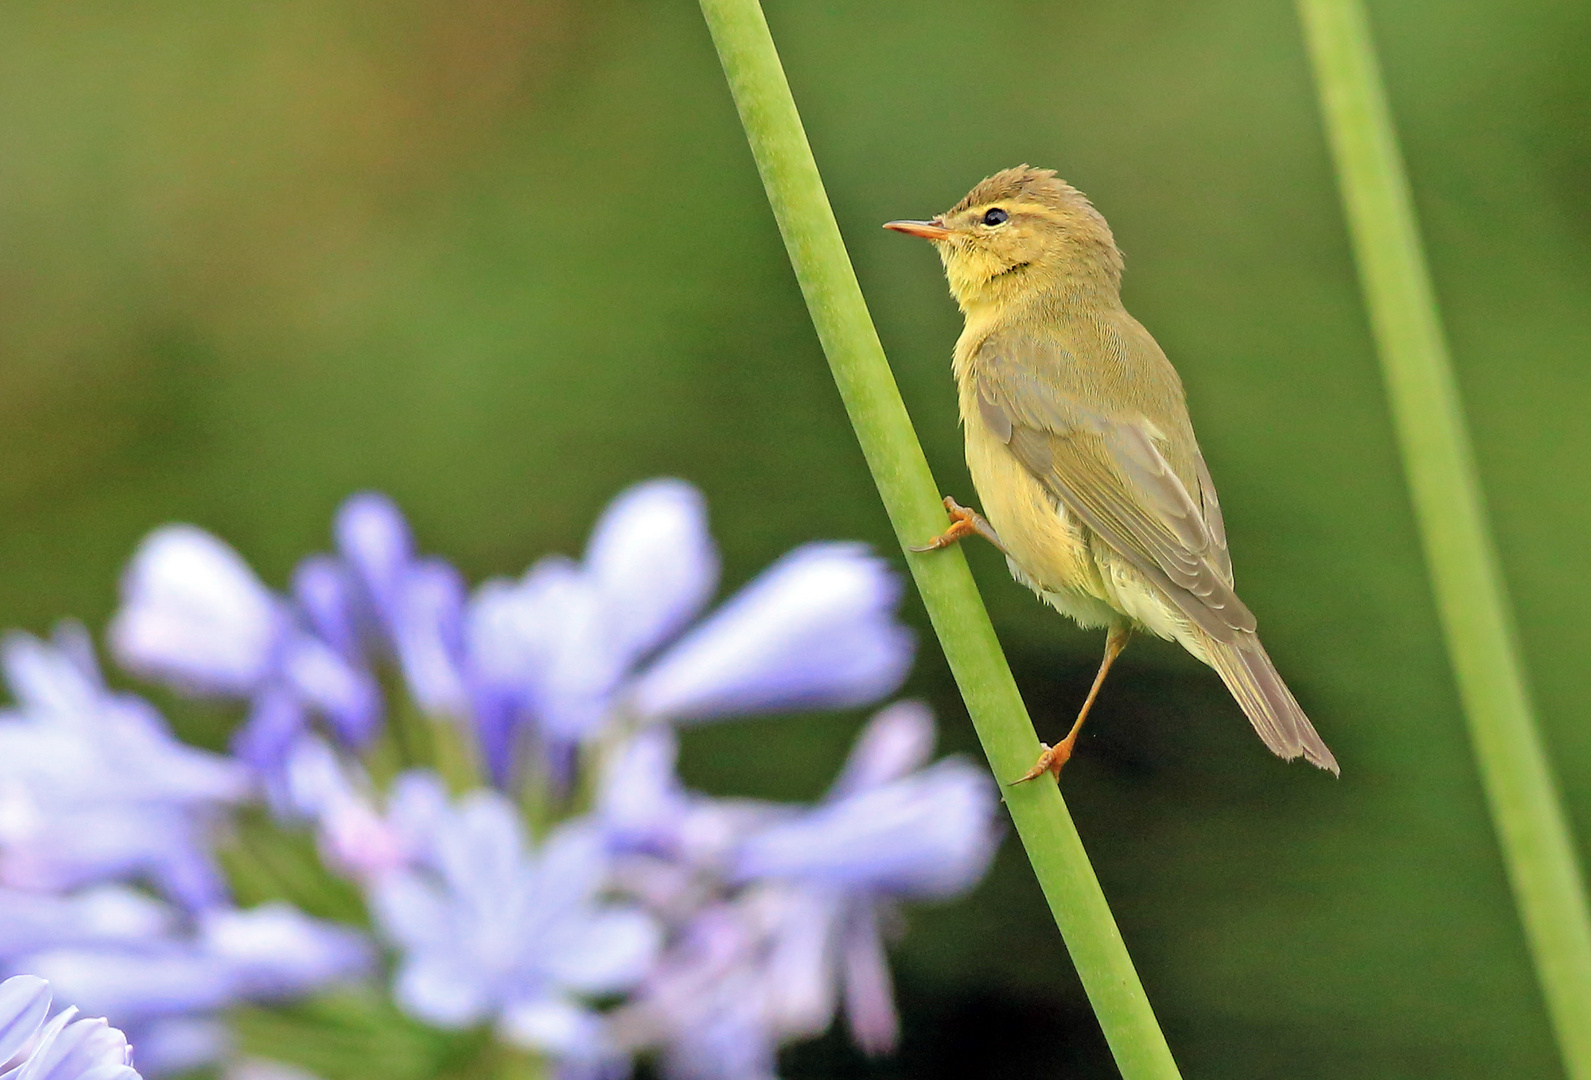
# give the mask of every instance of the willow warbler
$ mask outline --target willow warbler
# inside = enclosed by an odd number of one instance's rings
[[[1193,432],[1180,378],[1149,332],[1124,309],[1120,296],[1123,259],[1106,222],[1084,195],[1048,171],[1023,165],[987,177],[950,210],[928,221],[891,221],[885,228],[931,240],[942,259],[951,291],[966,320],[953,357],[968,467],[987,519],[947,498],[953,527],[920,550],[939,548],[978,533],[1004,550],[1012,576],[1084,627],[1108,629],[1103,661],[1073,727],[1021,780],[1062,769],[1111,666],[1136,627],[1176,641],[1219,674],[1266,745],[1285,760],[1299,757],[1337,774],[1338,764],[1282,680],[1256,634],[1256,619],[1237,596],[1220,505]]]

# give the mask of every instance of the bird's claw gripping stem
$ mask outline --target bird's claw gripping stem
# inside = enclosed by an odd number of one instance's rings
[[[949,528],[922,546],[913,546],[910,550],[916,553],[925,553],[946,548],[972,535],[981,536],[1003,552],[1005,548],[991,524],[978,512],[962,506],[952,496],[945,496],[943,502],[952,522]]]
[[[1015,786],[1035,779],[1047,772],[1053,775],[1058,782],[1062,768],[1071,757],[1074,741],[1073,737],[1069,737],[1053,747],[1041,742],[1042,752],[1034,766],[1025,774],[1007,786]]]

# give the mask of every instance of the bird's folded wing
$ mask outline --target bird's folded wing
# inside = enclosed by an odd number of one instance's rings
[[[1061,504],[1139,571],[1160,587],[1194,623],[1220,641],[1232,641],[1236,633],[1254,630],[1255,619],[1235,594],[1219,508],[1201,460],[1199,464],[1200,503],[1196,503],[1141,421],[1101,415],[1037,374],[1031,359],[1008,347],[981,351],[974,374],[982,419]]]

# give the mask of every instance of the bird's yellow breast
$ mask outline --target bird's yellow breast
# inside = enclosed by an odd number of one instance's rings
[[[966,460],[985,515],[997,531],[1009,554],[1036,587],[1051,590],[1082,587],[1093,568],[1082,532],[1037,479],[1015,457],[1004,442],[986,427],[972,392],[964,387],[959,397],[965,433]]]
[[[1107,591],[1090,550],[1087,531],[1065,511],[1041,483],[1012,453],[1005,442],[989,429],[978,406],[969,357],[962,362],[966,336],[958,347],[956,369],[960,413],[964,428],[966,461],[984,513],[1005,546],[1013,575],[1084,625],[1106,625],[1110,619]]]

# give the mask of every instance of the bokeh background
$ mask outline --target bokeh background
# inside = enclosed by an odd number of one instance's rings
[[[599,508],[627,482],[661,473],[688,477],[708,491],[732,586],[801,540],[856,536],[895,549],[806,317],[696,8],[663,0],[150,0],[137,4],[11,0],[0,21],[0,624],[42,630],[64,614],[103,624],[121,564],[145,530],[178,518],[218,531],[279,586],[299,555],[326,546],[330,511],[352,489],[388,490],[414,519],[423,547],[455,558],[473,578],[516,572],[548,550],[575,551]],[[1163,642],[1137,642],[1118,668],[1064,787],[1152,998],[1189,1077],[1556,1077],[1559,1070],[1484,808],[1434,619],[1295,21],[1288,4],[922,0],[913,4],[769,1],[769,17],[883,339],[941,484],[968,497],[947,361],[959,322],[927,246],[878,230],[882,220],[943,210],[985,173],[1023,160],[1059,168],[1107,213],[1128,256],[1127,301],[1180,366],[1227,515],[1241,586],[1277,661],[1343,763],[1342,781],[1270,758],[1211,674]],[[1591,8],[1576,0],[1408,0],[1371,5],[1541,715],[1583,851],[1591,834],[1591,725],[1586,722],[1591,501]],[[788,1076],[1113,1076],[1115,1071],[1024,860],[1010,843],[986,886],[962,904],[917,913],[897,956],[907,1042],[897,1060],[863,1063],[838,1036],[789,1055]],[[808,797],[834,772],[858,717],[829,716],[702,731],[686,745],[688,777],[712,791]],[[985,549],[971,557],[1043,737],[1061,734],[1086,687],[1101,642],[1042,609]],[[977,749],[941,659],[927,636],[910,688],[939,708],[947,749]],[[219,743],[224,719],[188,709],[177,717],[191,738]]]

